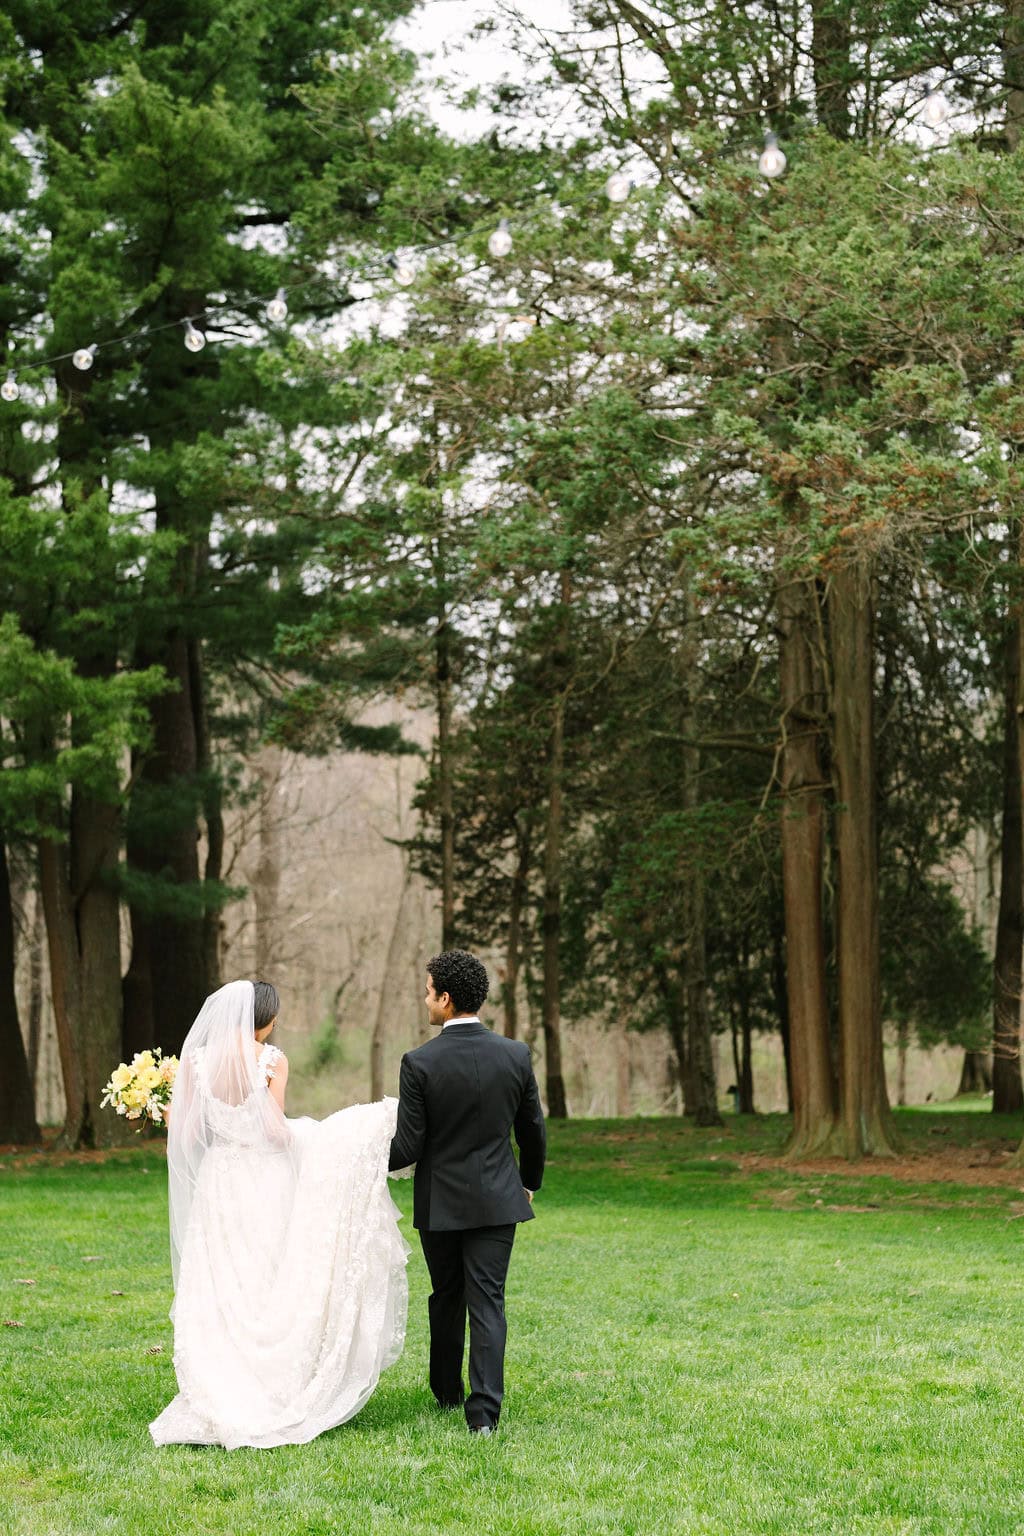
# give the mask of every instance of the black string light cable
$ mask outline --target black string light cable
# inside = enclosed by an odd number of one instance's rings
[[[206,333],[196,321],[206,323],[213,318],[210,308],[193,315],[140,329],[10,368],[0,386],[0,400],[10,404],[19,400],[21,389],[18,378],[69,360],[83,374],[91,370],[99,352],[173,329],[184,328],[184,346],[192,353],[200,353],[208,343]],[[415,248],[403,257],[389,252],[376,267],[361,274],[350,274],[350,281],[370,281],[381,275],[381,265],[401,289],[411,287],[419,272],[414,259],[460,243],[455,236]],[[241,310],[262,305],[265,320],[275,328],[286,324],[289,312],[288,293],[297,288],[314,286],[311,278],[291,285],[278,286],[272,295],[254,299],[247,305],[232,306]],[[773,180],[785,174],[787,158],[774,131],[765,133],[764,148],[758,160],[758,169],[766,179]],[[939,84],[931,82],[923,100],[921,119],[931,131],[937,131],[949,116],[949,106]],[[511,254],[514,242],[510,220],[503,216],[486,241],[490,258],[500,262]],[[627,172],[620,169],[610,172],[604,184],[604,193],[611,205],[625,204],[634,186]],[[379,295],[368,295],[354,302],[368,302]]]

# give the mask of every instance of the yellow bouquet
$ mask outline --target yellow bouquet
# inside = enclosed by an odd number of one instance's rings
[[[137,1052],[130,1064],[121,1063],[115,1070],[106,1086],[100,1107],[112,1105],[118,1114],[132,1121],[145,1119],[157,1125],[164,1124],[166,1110],[170,1103],[178,1064],[177,1056],[162,1057],[161,1049]]]

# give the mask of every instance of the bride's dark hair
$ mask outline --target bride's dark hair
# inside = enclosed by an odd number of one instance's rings
[[[279,1012],[280,1008],[279,994],[273,985],[264,981],[255,981],[253,985],[254,989],[254,1030],[258,1031],[269,1025]]]

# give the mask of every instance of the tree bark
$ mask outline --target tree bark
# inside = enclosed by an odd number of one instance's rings
[[[898,1030],[897,1039],[897,1058],[898,1062],[897,1081],[897,1105],[905,1108],[907,1101],[906,1095],[907,1073],[908,1037],[907,1027],[901,1024]]]
[[[1022,813],[1024,730],[1024,706],[1022,654],[1024,647],[1024,606],[1018,594],[1010,605],[1006,626],[1002,833],[1000,855],[1000,884],[994,967],[992,1085],[992,1112],[1018,1112],[1024,1103],[1020,1057],[1020,1024],[1022,953],[1024,945],[1024,831]],[[1007,92],[1005,117],[1007,147],[1011,152],[1019,148],[1024,127],[1024,0],[1008,0],[1004,10],[1005,21],[1003,66]],[[1018,576],[1024,553],[1024,519],[1012,517],[1010,531]],[[1014,1166],[1024,1166],[1024,1141],[1012,1159]]]
[[[965,1051],[961,1075],[956,1096],[989,1093],[992,1089],[992,1081],[991,1058],[984,1052]]]
[[[522,918],[527,894],[532,834],[532,827],[528,818],[516,822],[516,861],[511,884],[505,958],[502,977],[502,1000],[504,1020],[504,1033],[507,1038],[518,1038],[518,1000],[517,993],[520,965]]]
[[[43,1003],[45,956],[45,929],[41,897],[37,890],[34,895],[29,960],[29,1004],[27,1056],[30,1076],[34,1089],[37,1083],[42,1033]]]
[[[44,837],[39,844],[39,883],[45,918],[50,968],[51,992],[59,1059],[65,1099],[65,1122],[61,1137],[62,1144],[72,1147],[90,1144],[93,1127],[90,1117],[79,1038],[78,1022],[81,1012],[77,943],[70,886],[66,868],[66,846]]]
[[[676,1062],[669,1086],[674,1090],[678,1087],[683,1093],[683,1114],[689,1113],[686,1102],[686,1083],[688,1072],[688,1056],[689,1052],[684,983],[675,981],[666,963],[656,959],[652,966],[658,990],[662,999],[666,1028],[672,1050],[668,1060]]]
[[[780,749],[782,802],[781,837],[786,957],[786,985],[794,1127],[787,1154],[793,1158],[810,1157],[830,1147],[836,1126],[836,1093],[829,1039],[823,902],[824,800],[826,785],[822,760],[822,732],[825,704],[821,662],[820,609],[814,582],[782,573],[776,594],[779,630],[782,744]]]
[[[197,766],[202,780],[202,804],[207,837],[207,853],[203,875],[204,883],[209,887],[218,884],[222,879],[225,842],[221,781],[214,766],[201,641],[193,636],[188,645],[190,689],[195,721]],[[204,983],[209,992],[221,985],[221,953],[223,929],[223,911],[220,903],[209,902],[203,910],[202,933]],[[208,542],[203,548],[200,562],[204,572],[208,563],[209,547]]]
[[[127,855],[129,866],[142,876],[148,890],[131,902],[132,961],[124,980],[125,1048],[129,1051],[158,1046],[166,1052],[176,1052],[211,987],[207,971],[208,948],[204,916],[200,909],[199,816],[202,799],[199,723],[204,707],[193,691],[202,684],[183,616],[153,627],[138,644],[136,666],[160,665],[177,686],[155,698],[150,705],[153,738],[150,750],[136,761],[136,780],[128,824]],[[181,610],[186,612],[194,599],[200,547],[191,540],[179,551],[172,585]],[[159,529],[176,532],[176,510],[158,506],[157,519]]]
[[[451,739],[452,717],[451,638],[446,605],[442,599],[438,620],[435,644],[435,673],[437,724],[438,775],[441,858],[441,881],[442,951],[454,948],[456,941],[455,911],[454,774]]]
[[[119,1059],[121,1041],[120,976],[117,917],[118,897],[111,875],[117,856],[117,808],[81,796],[71,815],[73,858],[67,845],[43,838],[39,848],[40,888],[46,922],[52,997],[66,1108],[60,1145],[70,1148],[116,1145],[126,1140],[127,1128],[113,1113],[100,1112],[100,1100],[106,1082]]]
[[[740,995],[739,1004],[741,1053],[737,1066],[738,1112],[746,1114],[755,1114],[752,1068],[752,1039],[749,961],[750,957],[749,937],[745,934],[740,961]]]
[[[560,687],[553,700],[549,743],[547,807],[545,833],[543,909],[542,918],[542,1016],[545,1047],[546,1086],[549,1118],[564,1119],[568,1115],[561,1056],[560,1004],[561,881],[562,797],[563,790],[565,693]]]
[[[893,1126],[885,1082],[881,1011],[876,784],[873,718],[873,592],[870,574],[852,559],[837,566],[830,583],[829,609],[833,674],[835,813],[838,880],[836,927],[840,1053],[840,1123],[843,1151],[847,1157],[894,1155]]]
[[[1006,106],[1005,115],[1007,147],[1012,153],[1019,147],[1024,126],[1024,0],[1008,0],[1004,10],[1005,19],[1003,53],[1003,65],[1006,90]]]
[[[378,1003],[370,1040],[370,1100],[377,1101],[385,1095],[384,1058],[388,1013],[393,1006],[391,980],[398,972],[405,929],[405,914],[406,900],[411,882],[411,873],[408,860],[404,858],[402,884],[395,910],[385,958],[384,971],[378,995]]]
[[[622,1025],[617,1029],[616,1042],[616,1113],[619,1118],[628,1118],[633,1114],[632,1093],[632,1065],[631,1036],[627,1025]]]
[[[17,1004],[15,981],[16,952],[14,919],[6,845],[0,840],[0,1143],[37,1144],[41,1139],[35,1111],[33,1080],[21,1030]]]
[[[993,1060],[992,1064],[993,1112],[1014,1113],[1024,1107],[1020,1054],[1020,1030],[1022,959],[1024,948],[1024,818],[1022,814],[1022,753],[1024,746],[1024,701],[1022,694],[1022,644],[1024,636],[1019,602],[1012,604],[1005,631],[1004,672],[1003,793],[1000,850],[1000,881],[993,978]],[[1021,528],[1015,528],[1015,545],[1019,540]]]
[[[706,909],[703,871],[696,868],[687,873],[688,887],[686,895],[687,929],[685,941],[685,1003],[687,1027],[687,1057],[688,1073],[686,1083],[688,1104],[699,1127],[723,1125],[718,1105],[707,991],[706,960]],[[691,781],[696,792],[696,776],[694,772]]]
[[[785,934],[782,923],[772,923],[772,987],[783,1050],[787,1105],[787,1112],[792,1115],[794,1111],[793,1086],[786,961],[784,947]]]
[[[819,122],[835,139],[848,138],[850,126],[849,98],[851,74],[849,67],[851,35],[849,18],[835,0],[812,0],[812,50],[816,108]]]
[[[258,822],[258,853],[252,888],[255,910],[255,967],[258,977],[267,978],[272,975],[276,958],[276,937],[279,919],[281,871],[281,818],[278,790],[280,784],[282,755],[279,748],[271,746],[263,749],[259,761],[261,788]]]

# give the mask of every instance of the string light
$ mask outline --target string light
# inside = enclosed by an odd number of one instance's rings
[[[922,111],[922,117],[925,123],[932,129],[936,129],[944,123],[949,114],[949,105],[946,98],[938,86],[930,85],[924,100]]]
[[[191,353],[198,353],[206,347],[207,337],[189,318],[146,327],[68,352],[44,356],[10,372],[0,386],[0,400],[11,404],[21,397],[18,376],[43,369],[69,359],[78,371],[87,372],[92,369],[97,351],[158,334],[180,324],[185,329],[184,344]],[[502,218],[488,238],[487,247],[492,258],[500,260],[508,256],[514,247],[509,218]],[[781,175],[787,161],[773,133],[765,137],[766,148],[759,161],[761,172],[767,176]],[[251,304],[263,303],[266,319],[272,324],[282,324],[290,313],[285,288],[279,287],[270,300],[252,299]],[[612,202],[626,202],[632,190],[632,182],[623,170],[609,173],[604,186],[605,196]],[[388,254],[383,261],[399,285],[409,286],[416,280],[417,269],[411,260]],[[458,237],[447,237],[416,248],[418,254],[428,253],[458,244]],[[928,108],[929,121],[937,109],[945,116],[945,99],[938,91],[930,91],[927,100],[933,104]],[[535,317],[514,316],[512,320],[527,324],[535,323]]]
[[[488,240],[488,249],[491,256],[497,259],[502,259],[511,253],[513,242],[509,227],[509,222],[507,218],[502,218],[497,229],[493,231]]]
[[[768,131],[765,135],[765,146],[757,164],[761,173],[765,178],[773,179],[779,177],[784,173],[787,163],[787,157],[779,146],[778,137],[774,132]]]
[[[393,253],[389,253],[385,259],[387,265],[393,272],[396,282],[403,286],[410,286],[416,279],[416,268],[407,260],[399,260]]]
[[[281,324],[286,320],[288,313],[288,306],[285,295],[284,287],[278,289],[273,299],[270,300],[266,307],[266,316],[271,323],[277,325]]]

